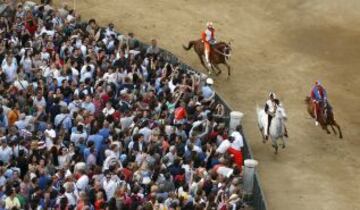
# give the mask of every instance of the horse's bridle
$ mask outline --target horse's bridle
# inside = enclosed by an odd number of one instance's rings
[[[225,56],[226,59],[229,59],[231,57],[231,53],[230,52],[231,52],[231,48],[229,46],[225,46],[224,48],[224,52],[223,52],[220,51],[215,48],[214,47],[214,51],[224,56]],[[229,52],[227,55],[225,52],[228,48],[229,50]]]

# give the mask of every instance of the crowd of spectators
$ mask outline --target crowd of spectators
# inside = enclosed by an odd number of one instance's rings
[[[93,18],[84,24],[76,12],[66,7],[58,9],[47,4],[17,3],[8,1],[9,15],[0,17],[0,178],[0,209],[75,209],[79,210],[148,209],[212,209],[231,210],[242,209],[245,205],[242,198],[242,152],[243,142],[240,125],[229,136],[223,104],[216,102],[212,79],[184,70],[177,64],[168,64],[157,45],[157,41],[153,39],[149,47],[143,48],[132,32],[126,35],[115,32],[113,23],[101,29]]]

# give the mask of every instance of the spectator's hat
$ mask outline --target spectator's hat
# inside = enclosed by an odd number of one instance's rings
[[[236,194],[232,194],[229,198],[229,200],[227,201],[232,202],[237,202],[239,200],[239,196]]]
[[[150,184],[151,180],[151,178],[147,176],[145,177],[143,177],[142,180],[142,184],[146,185]]]
[[[124,89],[120,91],[120,95],[124,95],[127,94],[128,91],[125,87]]]
[[[123,162],[127,159],[127,155],[125,154],[121,154],[120,157],[120,161]]]
[[[34,180],[32,179],[37,178],[36,174],[34,173],[30,173],[30,180]]]
[[[206,84],[213,85],[214,83],[213,79],[211,78],[207,78],[206,80]]]
[[[7,169],[4,174],[5,177],[7,178],[11,178],[13,174],[13,170],[11,169]]]

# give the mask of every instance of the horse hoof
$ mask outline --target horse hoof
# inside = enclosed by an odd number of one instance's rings
[[[343,137],[344,136],[340,135],[339,138],[342,139]]]
[[[285,149],[286,145],[284,145],[283,144],[282,149]]]

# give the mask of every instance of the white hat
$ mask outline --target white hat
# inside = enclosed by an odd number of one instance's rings
[[[214,83],[213,79],[211,78],[207,78],[206,80],[206,84],[213,85]]]
[[[37,177],[35,173],[30,173],[30,180],[31,180]]]
[[[211,27],[213,26],[213,23],[209,21],[208,23],[207,21],[207,25],[206,23],[207,27],[208,27],[212,26]]]
[[[128,94],[127,93],[127,89],[125,87],[124,89],[120,91],[120,95]]]
[[[151,179],[150,178],[146,176],[147,177],[143,177],[142,179],[142,183],[146,185],[150,183],[151,181]]]

